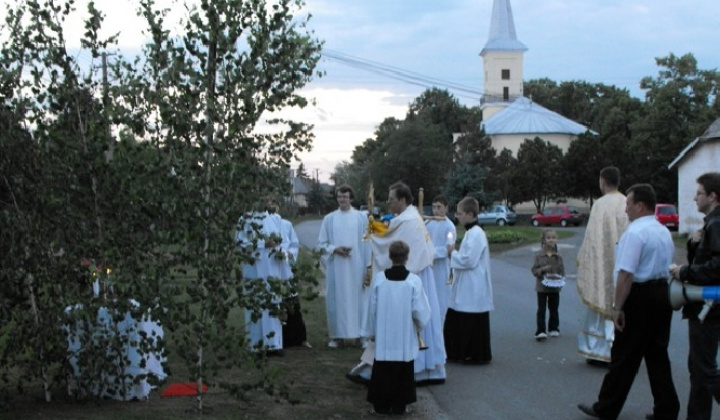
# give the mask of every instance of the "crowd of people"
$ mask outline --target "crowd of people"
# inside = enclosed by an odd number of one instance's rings
[[[449,202],[440,195],[432,200],[433,217],[424,216],[413,204],[414,196],[407,185],[399,181],[389,187],[387,205],[393,216],[384,232],[373,232],[367,214],[353,208],[354,190],[345,184],[334,192],[339,208],[323,218],[318,239],[326,280],[327,347],[358,346],[364,349],[359,362],[347,375],[348,379],[368,386],[367,399],[378,414],[402,414],[416,399],[416,386],[443,384],[446,379],[445,363],[484,365],[492,361],[489,313],[494,309],[488,239],[477,221],[479,203],[469,196],[457,203],[455,216],[466,232],[458,248],[456,227],[447,216]],[[643,359],[647,367],[654,403],[647,419],[678,419],[680,404],[671,373],[668,351],[672,310],[668,297],[668,277],[697,286],[720,285],[720,173],[708,172],[697,179],[696,204],[705,217],[703,227],[688,239],[688,264],[673,266],[674,245],[669,231],[654,219],[655,192],[651,184],[634,184],[623,194],[619,191],[620,171],[611,166],[600,171],[599,186],[603,196],[593,204],[577,261],[577,290],[588,311],[578,339],[578,351],[589,363],[608,367],[595,403],[577,405],[590,418],[617,419]],[[691,389],[687,410],[687,420],[710,420],[713,398],[720,404],[720,375],[716,359],[720,334],[720,305],[692,301],[684,306],[683,317],[689,320],[689,368]],[[243,278],[289,280],[299,244],[291,224],[277,215],[277,203],[269,201],[264,212],[245,215],[235,237],[240,251],[255,253],[254,262],[243,265]],[[560,336],[559,302],[566,268],[557,248],[558,234],[552,229],[543,229],[531,269],[537,294],[536,341]],[[282,355],[283,345],[309,346],[297,296],[285,302],[289,316],[282,317],[265,310],[258,315],[246,309],[247,334],[253,350]]]

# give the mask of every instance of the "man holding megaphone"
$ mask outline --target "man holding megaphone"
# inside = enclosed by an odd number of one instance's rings
[[[609,371],[604,377],[597,400],[594,404],[579,404],[578,408],[588,416],[603,419],[616,419],[623,408],[639,368],[644,359],[654,401],[652,418],[659,420],[677,420],[680,405],[673,381],[667,349],[670,336],[670,326],[673,313],[667,298],[667,278],[675,249],[670,232],[653,218],[657,195],[650,184],[635,184],[626,191],[626,212],[631,223],[622,235],[618,244],[614,269],[615,285],[613,305],[613,320],[615,328],[615,339],[612,346]]]
[[[684,303],[683,317],[688,319],[689,329],[689,350],[688,365],[690,373],[690,392],[687,411],[687,420],[711,420],[713,398],[720,403],[720,374],[717,363],[718,344],[720,340],[720,304],[716,303],[717,288],[720,284],[720,205],[720,172],[708,172],[697,178],[697,188],[694,199],[698,210],[705,215],[703,227],[689,238],[687,245],[688,264],[680,267],[672,267],[670,271],[672,276],[683,283],[682,287],[674,281],[671,287],[671,299],[680,300]],[[680,298],[673,288],[681,291]]]

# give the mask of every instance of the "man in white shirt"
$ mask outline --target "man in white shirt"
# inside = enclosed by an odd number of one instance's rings
[[[613,319],[615,327],[615,339],[612,347],[609,371],[605,376],[596,402],[591,405],[579,403],[578,408],[588,416],[597,418],[616,419],[622,409],[641,364],[644,358],[654,400],[654,412],[650,417],[656,420],[676,420],[679,412],[679,400],[674,386],[667,349],[670,336],[670,328],[673,312],[667,295],[668,291],[667,280],[674,251],[674,246],[670,232],[653,218],[657,195],[649,184],[636,184],[627,190],[626,211],[631,222],[619,241],[614,271],[616,283],[614,294]]]

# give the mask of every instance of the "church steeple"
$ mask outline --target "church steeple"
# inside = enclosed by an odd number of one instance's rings
[[[510,0],[494,0],[488,40],[480,53],[483,59],[484,75],[484,94],[482,99],[483,109],[483,118],[486,119],[509,103],[523,95],[523,64],[524,52],[529,49],[521,42],[517,38],[513,17]]]
[[[529,49],[517,39],[513,16],[511,6],[509,0],[494,0],[489,34],[488,39],[480,55],[483,56],[490,51],[519,51],[523,52]]]

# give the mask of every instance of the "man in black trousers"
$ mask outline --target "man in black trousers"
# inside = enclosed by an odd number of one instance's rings
[[[687,420],[711,420],[713,400],[720,402],[720,374],[717,363],[718,345],[720,341],[720,305],[716,303],[710,305],[703,319],[699,319],[699,315],[703,309],[705,302],[690,302],[683,307],[683,318],[688,319],[689,341],[689,354],[688,365],[690,373],[690,391],[687,410]],[[720,172],[708,172],[697,178],[697,188],[695,196],[698,211],[706,215],[703,227],[689,238],[687,246],[689,264],[671,269],[673,276],[683,282],[699,286],[720,286]]]
[[[605,376],[596,402],[591,405],[579,404],[577,408],[590,417],[615,420],[622,409],[643,359],[646,365],[654,401],[653,414],[647,416],[656,420],[676,420],[679,412],[679,401],[673,382],[667,349],[669,341],[672,311],[667,294],[667,279],[674,252],[674,246],[670,232],[653,218],[657,195],[649,184],[637,184],[627,189],[626,212],[631,222],[618,243],[614,272],[616,280],[613,314],[613,321],[615,325],[615,340],[612,347],[609,371]]]

